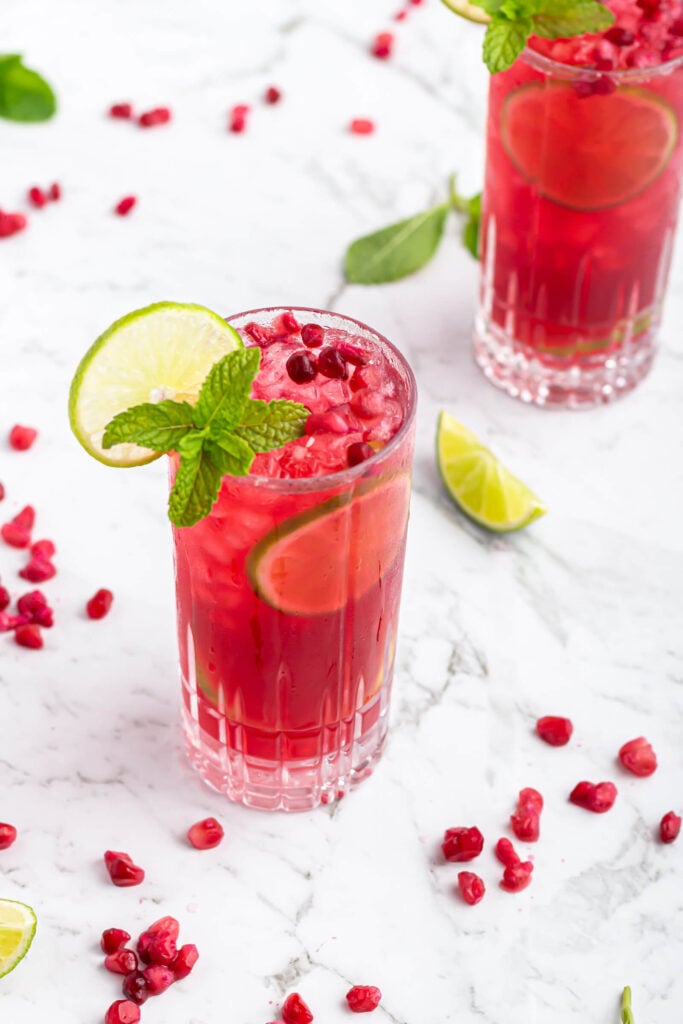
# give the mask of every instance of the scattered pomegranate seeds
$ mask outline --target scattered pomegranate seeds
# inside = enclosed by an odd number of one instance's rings
[[[516,865],[520,863],[521,859],[515,851],[512,843],[508,839],[503,837],[498,840],[495,849],[496,858],[506,867]]]
[[[174,973],[170,967],[154,964],[144,969],[142,973],[146,982],[149,996],[157,996],[164,992],[176,979]]]
[[[285,1000],[282,1006],[281,1014],[284,1024],[310,1024],[314,1018],[312,1012],[302,998],[298,993],[291,993]]]
[[[23,624],[17,626],[14,632],[14,641],[20,646],[31,649],[39,649],[43,647],[43,641],[41,631],[39,626],[34,624]]]
[[[28,624],[29,621],[27,617],[19,615],[13,615],[0,611],[0,633],[14,630],[19,626]]]
[[[126,975],[123,982],[122,989],[124,996],[139,1006],[146,1002],[150,994],[147,981],[144,975],[141,971],[135,970]]]
[[[145,874],[144,870],[135,864],[127,853],[115,851],[106,851],[104,855],[105,866],[114,885],[121,887],[128,887],[140,884],[144,880]]]
[[[108,955],[113,953],[119,950],[126,945],[132,936],[126,931],[118,928],[109,928],[102,932],[100,945],[104,953]]]
[[[49,560],[33,556],[24,568],[18,571],[20,576],[30,582],[37,583],[44,582],[50,579],[56,575],[56,568]]]
[[[17,837],[17,830],[13,825],[6,823],[0,823],[0,850],[8,849],[15,841]]]
[[[379,1004],[381,1000],[381,992],[379,988],[375,986],[354,986],[346,993],[346,999],[350,1010],[355,1013],[370,1012],[374,1010]]]
[[[32,506],[25,506],[14,518],[0,528],[0,535],[8,545],[18,548],[25,548],[29,546],[30,542],[30,535],[34,525],[35,519],[35,511]]]
[[[467,871],[462,871],[458,873],[458,886],[463,899],[468,905],[475,905],[481,901],[485,894],[485,885],[482,879],[474,873]]]
[[[682,818],[671,811],[663,816],[660,823],[660,838],[663,843],[671,843],[675,841],[680,832]]]
[[[282,98],[282,94],[281,90],[274,86],[269,86],[264,93],[264,101],[268,104],[277,104]]]
[[[394,16],[394,20],[398,22],[405,20],[407,16],[407,11],[404,9],[400,9]]]
[[[89,618],[95,620],[105,617],[108,613],[111,607],[113,600],[113,595],[110,590],[103,588],[98,590],[86,604],[86,613]]]
[[[30,427],[18,425],[13,426],[9,434],[9,444],[14,450],[23,451],[30,449],[37,437],[38,431]]]
[[[127,216],[135,206],[137,202],[137,197],[130,195],[121,199],[115,206],[114,211],[118,216]]]
[[[56,546],[50,539],[41,539],[31,544],[30,551],[31,555],[48,560],[52,558],[56,552]]]
[[[49,199],[52,201],[57,201],[61,199],[62,195],[62,191],[61,186],[57,181],[51,184],[49,191]]]
[[[105,957],[104,964],[105,968],[111,972],[125,975],[138,969],[138,959],[136,954],[132,949],[122,948],[109,954]]]
[[[10,237],[24,230],[27,226],[27,219],[23,214],[16,212],[5,212],[0,209],[0,238],[5,238]]]
[[[4,586],[0,585],[0,612],[4,611],[9,605],[11,601],[10,593]]]
[[[585,781],[576,784],[569,797],[570,802],[595,813],[604,813],[612,807],[617,795],[617,788],[610,782],[603,782],[595,784]]]
[[[138,954],[143,962],[166,966],[171,965],[177,956],[177,946],[176,941],[179,934],[179,922],[171,916],[166,916],[151,924],[149,928],[140,935],[137,945]]]
[[[131,119],[133,115],[133,108],[131,103],[115,103],[109,109],[108,114],[111,118],[120,119]]]
[[[191,845],[197,849],[205,850],[213,848],[219,845],[224,836],[224,830],[218,821],[212,816],[198,822],[191,826],[187,833],[187,837]]]
[[[324,337],[324,331],[322,327],[316,324],[311,323],[303,326],[301,329],[302,340],[305,346],[309,348],[316,348],[322,345]]]
[[[520,841],[534,842],[538,840],[540,832],[540,814],[543,807],[543,799],[540,793],[532,788],[524,788],[519,793],[517,808],[510,819],[513,832]]]
[[[375,124],[372,120],[365,118],[353,118],[349,124],[349,130],[352,134],[361,135],[368,135],[374,133],[375,129]]]
[[[484,837],[477,827],[455,827],[445,830],[444,839],[441,846],[445,859],[450,862],[462,862],[472,860],[481,854],[484,844]]]
[[[45,596],[41,591],[35,590],[21,596],[17,602],[17,609],[21,617],[26,617],[27,621],[48,628],[53,627],[53,610],[49,605]]]
[[[643,737],[639,737],[624,744],[620,749],[618,755],[620,762],[627,770],[640,777],[647,777],[654,773],[657,767],[657,760],[656,755],[650,743]]]
[[[237,104],[232,107],[229,115],[228,128],[231,133],[242,133],[245,129],[247,125],[247,116],[250,111],[250,107],[245,104]]]
[[[36,208],[42,208],[47,204],[48,198],[45,193],[41,188],[35,186],[28,189],[28,202]]]
[[[320,352],[318,358],[318,371],[325,376],[331,379],[339,379],[346,380],[348,377],[348,371],[346,363],[343,357],[339,351],[332,347],[324,347]]]
[[[139,1007],[129,1000],[117,1000],[110,1006],[105,1015],[104,1024],[138,1024],[141,1018],[141,1013]]]
[[[347,459],[347,463],[350,468],[360,464],[373,456],[376,452],[368,442],[354,442],[348,446],[346,453]]]
[[[196,945],[192,944],[184,944],[178,951],[177,955],[170,965],[176,980],[181,980],[189,975],[198,959],[199,955]]]
[[[304,350],[292,353],[286,361],[286,369],[289,376],[295,383],[302,384],[307,383],[314,379],[317,374],[317,367],[315,358],[310,355],[307,351]]]
[[[138,124],[142,127],[147,128],[162,125],[168,123],[171,119],[172,114],[170,109],[166,107],[158,107],[143,113],[138,119]]]
[[[388,32],[382,32],[377,34],[371,46],[370,52],[377,58],[382,59],[386,59],[391,56],[394,40],[393,34]]]
[[[533,863],[529,861],[506,865],[500,885],[506,891],[513,893],[521,891],[527,887],[530,883],[533,870]]]
[[[563,717],[549,716],[545,716],[537,720],[536,727],[536,731],[540,738],[549,745],[556,746],[563,746],[568,743],[573,731],[573,726],[571,720]]]

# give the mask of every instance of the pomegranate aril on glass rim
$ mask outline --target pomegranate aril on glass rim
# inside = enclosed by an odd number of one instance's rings
[[[124,947],[132,937],[127,931],[117,928],[110,928],[103,931],[100,943],[103,952],[108,955],[113,953]]]
[[[481,854],[484,844],[484,837],[477,827],[453,827],[445,831],[441,849],[446,860],[450,862],[462,862],[472,860]]]
[[[192,825],[188,831],[187,836],[190,843],[194,848],[202,850],[210,849],[219,845],[224,836],[224,830],[218,821],[211,816]]]
[[[287,996],[282,1006],[281,1014],[284,1024],[310,1024],[314,1019],[313,1014],[301,996],[301,995],[295,992]]]
[[[0,823],[0,850],[8,849],[15,841],[17,837],[17,830],[13,825],[6,823]]]
[[[572,791],[569,797],[570,802],[594,813],[605,813],[613,806],[617,795],[617,788],[610,782],[602,782],[594,785],[586,780],[578,783]]]
[[[650,743],[643,737],[639,737],[626,743],[620,748],[618,756],[623,767],[637,776],[646,777],[654,773],[657,767],[657,760],[656,755]]]
[[[481,901],[485,894],[485,885],[482,879],[473,872],[463,871],[458,873],[458,887],[464,901],[470,905],[475,905]]]
[[[144,880],[145,874],[144,870],[135,864],[127,853],[115,851],[106,851],[104,855],[105,865],[113,884],[119,887],[128,887],[138,885]]]
[[[671,843],[675,841],[679,834],[681,829],[681,817],[670,811],[663,816],[660,823],[659,830],[660,838],[663,843]]]
[[[9,444],[14,450],[23,451],[30,449],[37,437],[38,431],[33,428],[16,424],[11,430],[9,436]]]
[[[545,716],[538,719],[536,725],[536,732],[543,741],[552,746],[563,746],[568,743],[573,731],[573,726],[571,720],[565,717],[553,716]]]
[[[104,1024],[138,1024],[141,1018],[141,1012],[138,1006],[130,1000],[117,1000],[110,1006],[106,1012],[104,1020]]]
[[[370,1012],[377,1008],[381,1000],[381,991],[377,986],[357,985],[351,988],[346,994],[346,1000],[350,1010],[355,1013]]]
[[[301,329],[301,334],[304,345],[309,348],[316,348],[322,345],[324,338],[324,331],[322,327],[313,323],[305,324]]]

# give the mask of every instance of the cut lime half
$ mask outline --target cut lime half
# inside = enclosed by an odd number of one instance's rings
[[[484,9],[466,0],[442,0],[445,6],[455,13],[464,18],[471,21],[482,24],[488,24],[490,21],[490,17]]]
[[[159,457],[160,453],[132,444],[120,444],[105,450],[101,445],[104,428],[114,416],[136,405],[170,399],[195,403],[202,384],[212,366],[226,354],[243,346],[236,331],[214,312],[197,305],[161,302],[133,312],[114,322],[94,343],[80,362],[72,381],[69,399],[69,416],[72,429],[80,443],[93,457],[108,465],[126,467],[145,464]]]
[[[547,510],[533,492],[502,465],[499,461],[477,438],[449,413],[442,411],[439,415],[436,440],[438,468],[447,491],[465,514],[481,526],[498,533],[511,532],[520,529],[544,514]]]
[[[31,945],[36,929],[36,917],[32,908],[22,903],[10,900],[0,899],[0,978],[11,972],[24,957]]]

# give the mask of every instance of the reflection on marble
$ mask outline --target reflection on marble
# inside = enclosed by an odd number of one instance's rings
[[[485,383],[471,361],[470,338],[476,267],[459,245],[454,224],[434,264],[410,281],[368,290],[343,286],[339,260],[350,239],[439,199],[452,169],[471,192],[481,183],[486,79],[479,59],[480,33],[428,0],[394,25],[395,0],[349,5],[323,0],[256,0],[250,3],[4,0],[3,46],[49,74],[60,92],[61,115],[40,128],[0,123],[0,206],[17,209],[28,185],[62,181],[64,200],[33,214],[27,233],[0,245],[0,336],[3,354],[1,434],[17,421],[38,425],[41,440],[29,454],[0,450],[0,477],[7,489],[2,521],[30,500],[38,510],[37,534],[56,539],[59,575],[46,585],[58,619],[42,652],[24,651],[0,636],[1,819],[17,824],[21,838],[0,856],[0,896],[28,901],[39,911],[39,932],[26,963],[0,983],[0,1018],[10,1024],[100,1022],[119,985],[101,969],[96,937],[114,924],[133,932],[163,913],[175,913],[202,956],[193,976],[142,1010],[147,1024],[266,1024],[287,992],[297,988],[325,1024],[350,1020],[343,996],[352,983],[377,984],[385,995],[373,1020],[398,1024],[616,1024],[620,988],[632,984],[637,1024],[679,1024],[683,1014],[683,841],[666,848],[652,838],[662,812],[683,809],[683,662],[680,645],[683,580],[681,431],[683,270],[679,245],[658,362],[650,378],[624,403],[585,414],[549,413],[517,405]],[[84,347],[119,314],[165,296],[228,311],[278,303],[330,306],[367,321],[393,339],[413,362],[421,391],[415,485],[390,743],[375,776],[336,807],[290,817],[246,811],[202,788],[180,753],[170,546],[162,464],[120,474],[87,460],[69,435],[64,410],[68,380]],[[465,522],[442,493],[431,455],[436,413],[452,409],[542,495],[551,513],[520,536],[490,538]],[[517,897],[502,892],[492,850],[524,785],[541,788],[546,800],[532,886]],[[440,862],[439,841],[447,826],[478,824],[488,841],[476,868],[489,888],[483,903],[469,909],[454,892],[458,867]],[[595,817],[567,804],[567,793],[580,778],[616,780],[620,795],[610,814]],[[173,125],[147,133],[102,116],[111,101],[174,107]],[[626,776],[614,763],[621,742],[643,733],[655,744],[661,767],[650,780]],[[142,888],[119,891],[106,882],[100,856],[106,847],[127,849],[148,872]],[[571,715],[577,730],[568,748],[551,750],[533,736],[533,720],[546,712]],[[209,813],[221,818],[227,837],[217,850],[198,854],[182,839],[189,824]],[[110,618],[91,623],[81,613],[86,598],[104,584],[117,594]],[[384,63],[367,56],[370,38],[395,25],[396,56]],[[248,133],[226,134],[226,111],[236,102],[254,104]],[[0,575],[14,589],[22,553],[2,547]],[[353,138],[344,128],[355,115],[375,118],[377,135]],[[139,195],[139,206],[126,221],[109,212],[127,192]],[[285,92],[281,106],[265,107],[259,97],[272,82]]]

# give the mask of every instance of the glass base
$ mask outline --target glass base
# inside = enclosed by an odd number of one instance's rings
[[[343,798],[352,786],[371,774],[384,746],[388,724],[387,704],[379,696],[356,715],[356,735],[349,743],[321,757],[283,761],[264,760],[228,746],[209,735],[190,714],[185,705],[182,710],[183,728],[187,755],[192,765],[209,786],[232,800],[256,809],[294,811],[309,810],[321,804],[328,804]],[[365,732],[361,732],[363,720],[374,722]]]
[[[655,352],[655,329],[648,330],[639,335],[638,341],[626,351],[610,353],[602,362],[585,360],[580,364],[563,363],[559,360],[543,361],[531,351],[509,337],[502,328],[489,322],[480,314],[475,321],[474,349],[476,362],[490,381],[513,397],[528,403],[546,407],[581,409],[609,403],[630,392],[647,374],[651,368]]]

